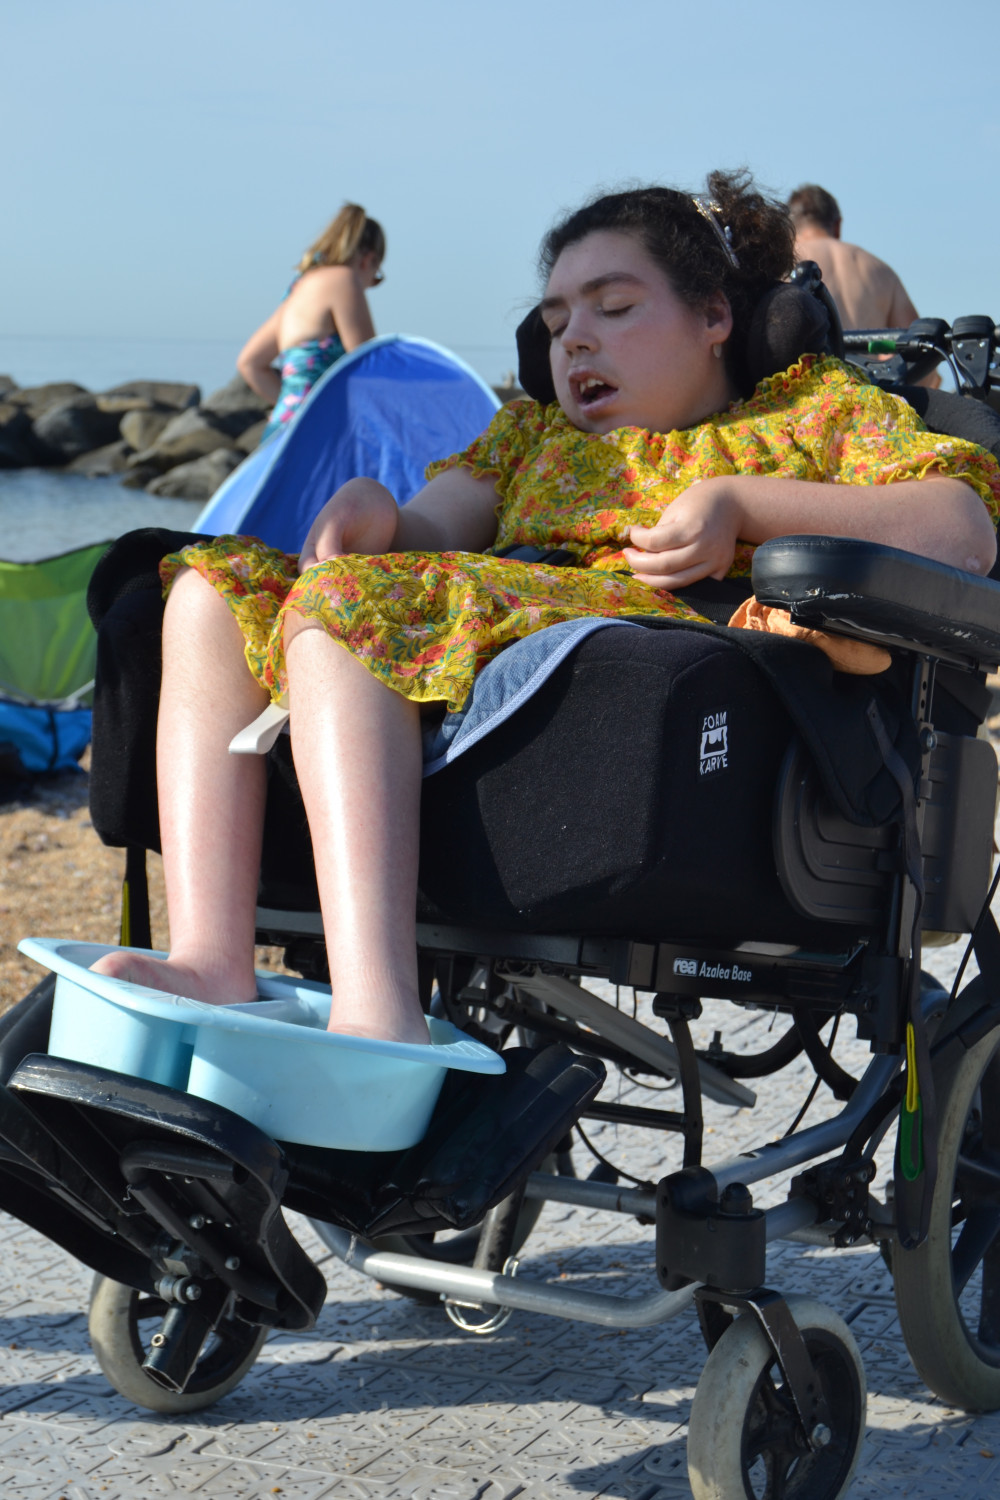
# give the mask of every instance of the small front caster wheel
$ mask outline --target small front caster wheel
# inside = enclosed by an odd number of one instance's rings
[[[858,1348],[846,1324],[833,1311],[809,1297],[788,1297],[788,1306],[801,1332],[826,1398],[830,1426],[814,1435],[815,1446],[806,1442],[770,1343],[752,1314],[744,1314],[731,1324],[711,1351],[696,1390],[690,1416],[687,1451],[690,1482],[694,1500],[836,1500],[848,1492],[865,1434],[866,1380]]]
[[[115,1390],[132,1403],[157,1413],[176,1414],[198,1410],[213,1404],[235,1387],[254,1363],[266,1337],[268,1329],[233,1319],[223,1319],[206,1341],[184,1392],[167,1389],[142,1368],[151,1340],[159,1328],[168,1306],[163,1300],[97,1274],[92,1285],[88,1324],[92,1347],[103,1374]]]

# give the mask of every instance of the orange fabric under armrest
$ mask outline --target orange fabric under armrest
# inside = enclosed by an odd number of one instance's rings
[[[743,602],[729,620],[730,627],[761,631],[801,639],[816,646],[824,652],[837,670],[857,675],[875,675],[888,669],[892,660],[890,652],[883,647],[794,624],[788,611],[761,604],[758,600],[752,598]]]

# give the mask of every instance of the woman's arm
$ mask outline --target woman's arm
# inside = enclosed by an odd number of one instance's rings
[[[331,557],[355,553],[374,555],[405,551],[483,551],[496,538],[499,497],[491,478],[475,478],[468,470],[456,466],[437,475],[405,507],[399,508],[389,490],[374,479],[353,479],[339,489],[318,514],[303,546],[299,564],[300,572]]]
[[[399,511],[395,543],[398,550],[482,552],[495,541],[498,529],[497,508],[502,499],[491,477],[475,478],[468,469],[458,466],[438,474]]]
[[[895,547],[978,574],[988,573],[996,556],[996,540],[991,519],[977,492],[962,480],[940,475],[876,486],[825,483],[767,476],[733,475],[697,482],[666,508],[654,528],[632,527],[624,557],[638,579],[655,587],[677,589],[707,576],[723,578],[732,564],[738,540],[755,544],[783,534],[814,534],[854,537]]]
[[[237,357],[237,368],[242,377],[255,393],[272,405],[278,400],[281,387],[280,375],[271,367],[279,352],[278,333],[280,309],[274,312],[251,336]]]

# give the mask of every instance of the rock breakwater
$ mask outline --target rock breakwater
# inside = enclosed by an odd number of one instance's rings
[[[0,469],[42,467],[97,477],[120,475],[122,484],[164,497],[205,501],[260,440],[269,407],[238,376],[203,400],[198,385],[138,379],[95,393],[71,381],[21,388],[11,376],[0,375]]]

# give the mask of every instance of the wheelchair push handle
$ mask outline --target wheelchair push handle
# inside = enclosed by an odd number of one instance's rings
[[[911,381],[920,379],[945,359],[952,370],[958,390],[969,394],[984,395],[991,387],[1000,386],[1000,372],[995,367],[996,352],[1000,341],[1000,327],[988,315],[969,315],[958,318],[951,327],[943,319],[925,318],[916,319],[906,328],[873,328],[845,330],[843,335],[845,354],[898,356],[907,367],[906,376]]]

